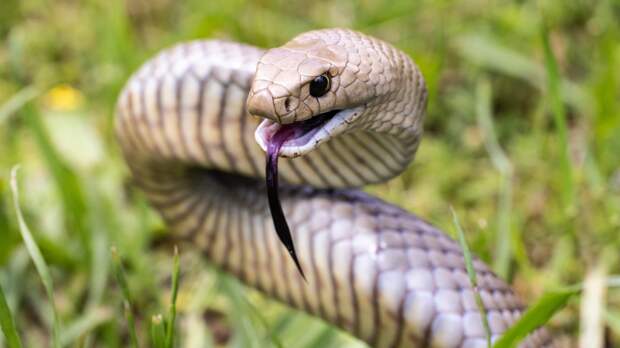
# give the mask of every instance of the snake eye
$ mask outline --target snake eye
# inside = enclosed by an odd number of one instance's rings
[[[330,87],[330,81],[329,77],[323,74],[314,78],[310,83],[310,89],[309,91],[311,96],[316,97],[320,97],[324,95],[329,91]]]

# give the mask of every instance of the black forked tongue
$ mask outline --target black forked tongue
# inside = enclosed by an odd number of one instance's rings
[[[278,158],[280,150],[284,142],[293,136],[297,136],[304,131],[291,125],[292,126],[284,126],[276,132],[269,141],[267,149],[266,176],[267,191],[269,206],[275,229],[280,240],[286,248],[296,265],[302,277],[306,279],[302,268],[296,254],[292,236],[282,209],[279,197],[278,188]]]
[[[267,150],[266,177],[267,191],[269,206],[275,229],[280,240],[286,248],[296,265],[302,277],[306,279],[302,268],[296,254],[292,237],[286,219],[282,210],[278,192],[278,160],[281,147],[288,139],[297,139],[314,131],[329,121],[339,110],[333,110],[306,120],[290,124],[282,125],[268,141]]]

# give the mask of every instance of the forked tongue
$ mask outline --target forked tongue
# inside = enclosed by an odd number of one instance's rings
[[[290,126],[282,126],[268,141],[267,151],[266,172],[266,181],[269,206],[275,229],[281,242],[283,243],[296,265],[302,277],[306,279],[299,261],[296,254],[292,237],[285,217],[280,202],[278,190],[278,161],[280,150],[284,142],[292,137],[299,136],[303,131],[302,129]]]

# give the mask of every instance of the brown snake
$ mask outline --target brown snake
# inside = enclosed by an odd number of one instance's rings
[[[422,75],[408,56],[383,41],[349,30],[331,29],[303,33],[280,47],[266,51],[246,45],[222,41],[197,41],[176,45],[144,64],[126,85],[118,101],[117,135],[134,178],[176,236],[190,240],[215,264],[272,297],[328,321],[376,347],[486,347],[486,336],[458,243],[415,215],[352,188],[387,180],[401,173],[412,159],[420,140],[427,92]],[[282,204],[307,281],[303,280],[275,233],[267,203],[264,180],[265,150],[274,135],[286,129],[300,131],[282,143],[280,168]],[[506,283],[494,275],[483,262],[475,260],[480,290],[494,341],[519,317],[524,308]],[[551,336],[541,328],[522,342],[523,347],[551,347]]]

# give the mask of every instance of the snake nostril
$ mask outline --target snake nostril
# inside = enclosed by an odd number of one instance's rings
[[[286,112],[290,112],[296,109],[298,105],[298,99],[294,97],[290,96],[284,100],[284,105]]]
[[[290,111],[290,107],[291,103],[290,97],[288,98],[286,98],[285,103],[285,109],[288,111]]]

